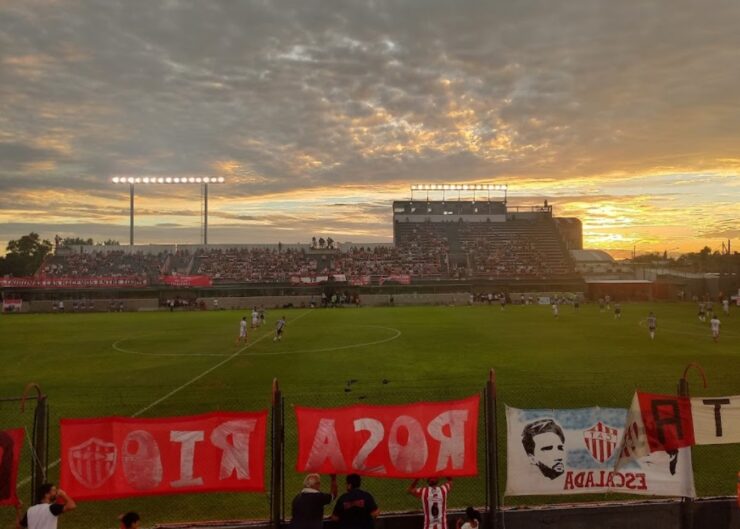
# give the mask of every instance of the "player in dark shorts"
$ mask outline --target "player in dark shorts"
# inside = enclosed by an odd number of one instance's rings
[[[286,321],[284,316],[280,318],[276,324],[275,331],[275,335],[273,339],[273,341],[278,341],[282,339],[283,330],[286,324]]]

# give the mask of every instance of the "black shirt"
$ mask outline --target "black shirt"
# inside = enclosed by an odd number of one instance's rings
[[[331,502],[333,498],[330,494],[318,492],[308,492],[302,491],[293,499],[292,506],[292,512],[291,529],[322,529],[324,513],[323,507]]]
[[[374,520],[371,513],[378,509],[378,507],[372,495],[365,491],[358,489],[353,489],[339,497],[334,508],[333,514],[339,517],[339,523],[338,525],[340,529],[373,529],[374,525]]]

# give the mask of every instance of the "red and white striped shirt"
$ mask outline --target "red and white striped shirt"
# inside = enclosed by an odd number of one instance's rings
[[[447,529],[447,501],[448,493],[452,485],[451,481],[448,481],[439,486],[430,486],[413,489],[413,494],[422,500],[424,515],[424,529]]]

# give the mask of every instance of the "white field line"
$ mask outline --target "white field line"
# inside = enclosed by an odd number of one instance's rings
[[[272,335],[272,333],[266,333],[255,341],[246,345],[228,357],[165,395],[131,415],[132,418],[135,418],[171,397],[210,373],[234,359],[247,349],[258,342]],[[23,486],[31,481],[31,475],[19,482],[18,486]],[[294,322],[307,315],[311,311],[306,311],[290,321]],[[53,468],[59,465],[62,459],[57,459],[49,465],[49,468]]]
[[[358,325],[358,327],[373,328],[391,331],[395,334],[389,337],[374,341],[362,343],[357,343],[327,348],[265,352],[248,352],[242,356],[276,356],[294,354],[304,354],[335,351],[376,345],[392,341],[401,336],[402,332],[396,328],[373,325]],[[113,349],[119,352],[130,354],[145,356],[195,357],[208,356],[217,357],[230,356],[226,353],[147,353],[124,349],[117,345],[124,340],[119,340],[112,345]]]

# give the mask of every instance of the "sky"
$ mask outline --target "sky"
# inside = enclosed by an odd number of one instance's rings
[[[577,216],[583,221],[585,247],[607,250],[617,257],[630,253],[695,251],[707,244],[715,250],[728,238],[740,249],[740,4],[735,0],[684,1],[542,0],[365,0],[183,1],[175,0],[0,0],[0,247],[32,230],[51,240],[55,235],[128,241],[128,186],[112,185],[112,177],[225,177],[226,184],[209,187],[209,243],[307,243],[313,235],[355,242],[392,242],[392,200],[409,198],[412,183],[507,183],[511,205],[553,204],[556,216]],[[199,243],[202,192],[197,185],[136,187],[136,243]]]

